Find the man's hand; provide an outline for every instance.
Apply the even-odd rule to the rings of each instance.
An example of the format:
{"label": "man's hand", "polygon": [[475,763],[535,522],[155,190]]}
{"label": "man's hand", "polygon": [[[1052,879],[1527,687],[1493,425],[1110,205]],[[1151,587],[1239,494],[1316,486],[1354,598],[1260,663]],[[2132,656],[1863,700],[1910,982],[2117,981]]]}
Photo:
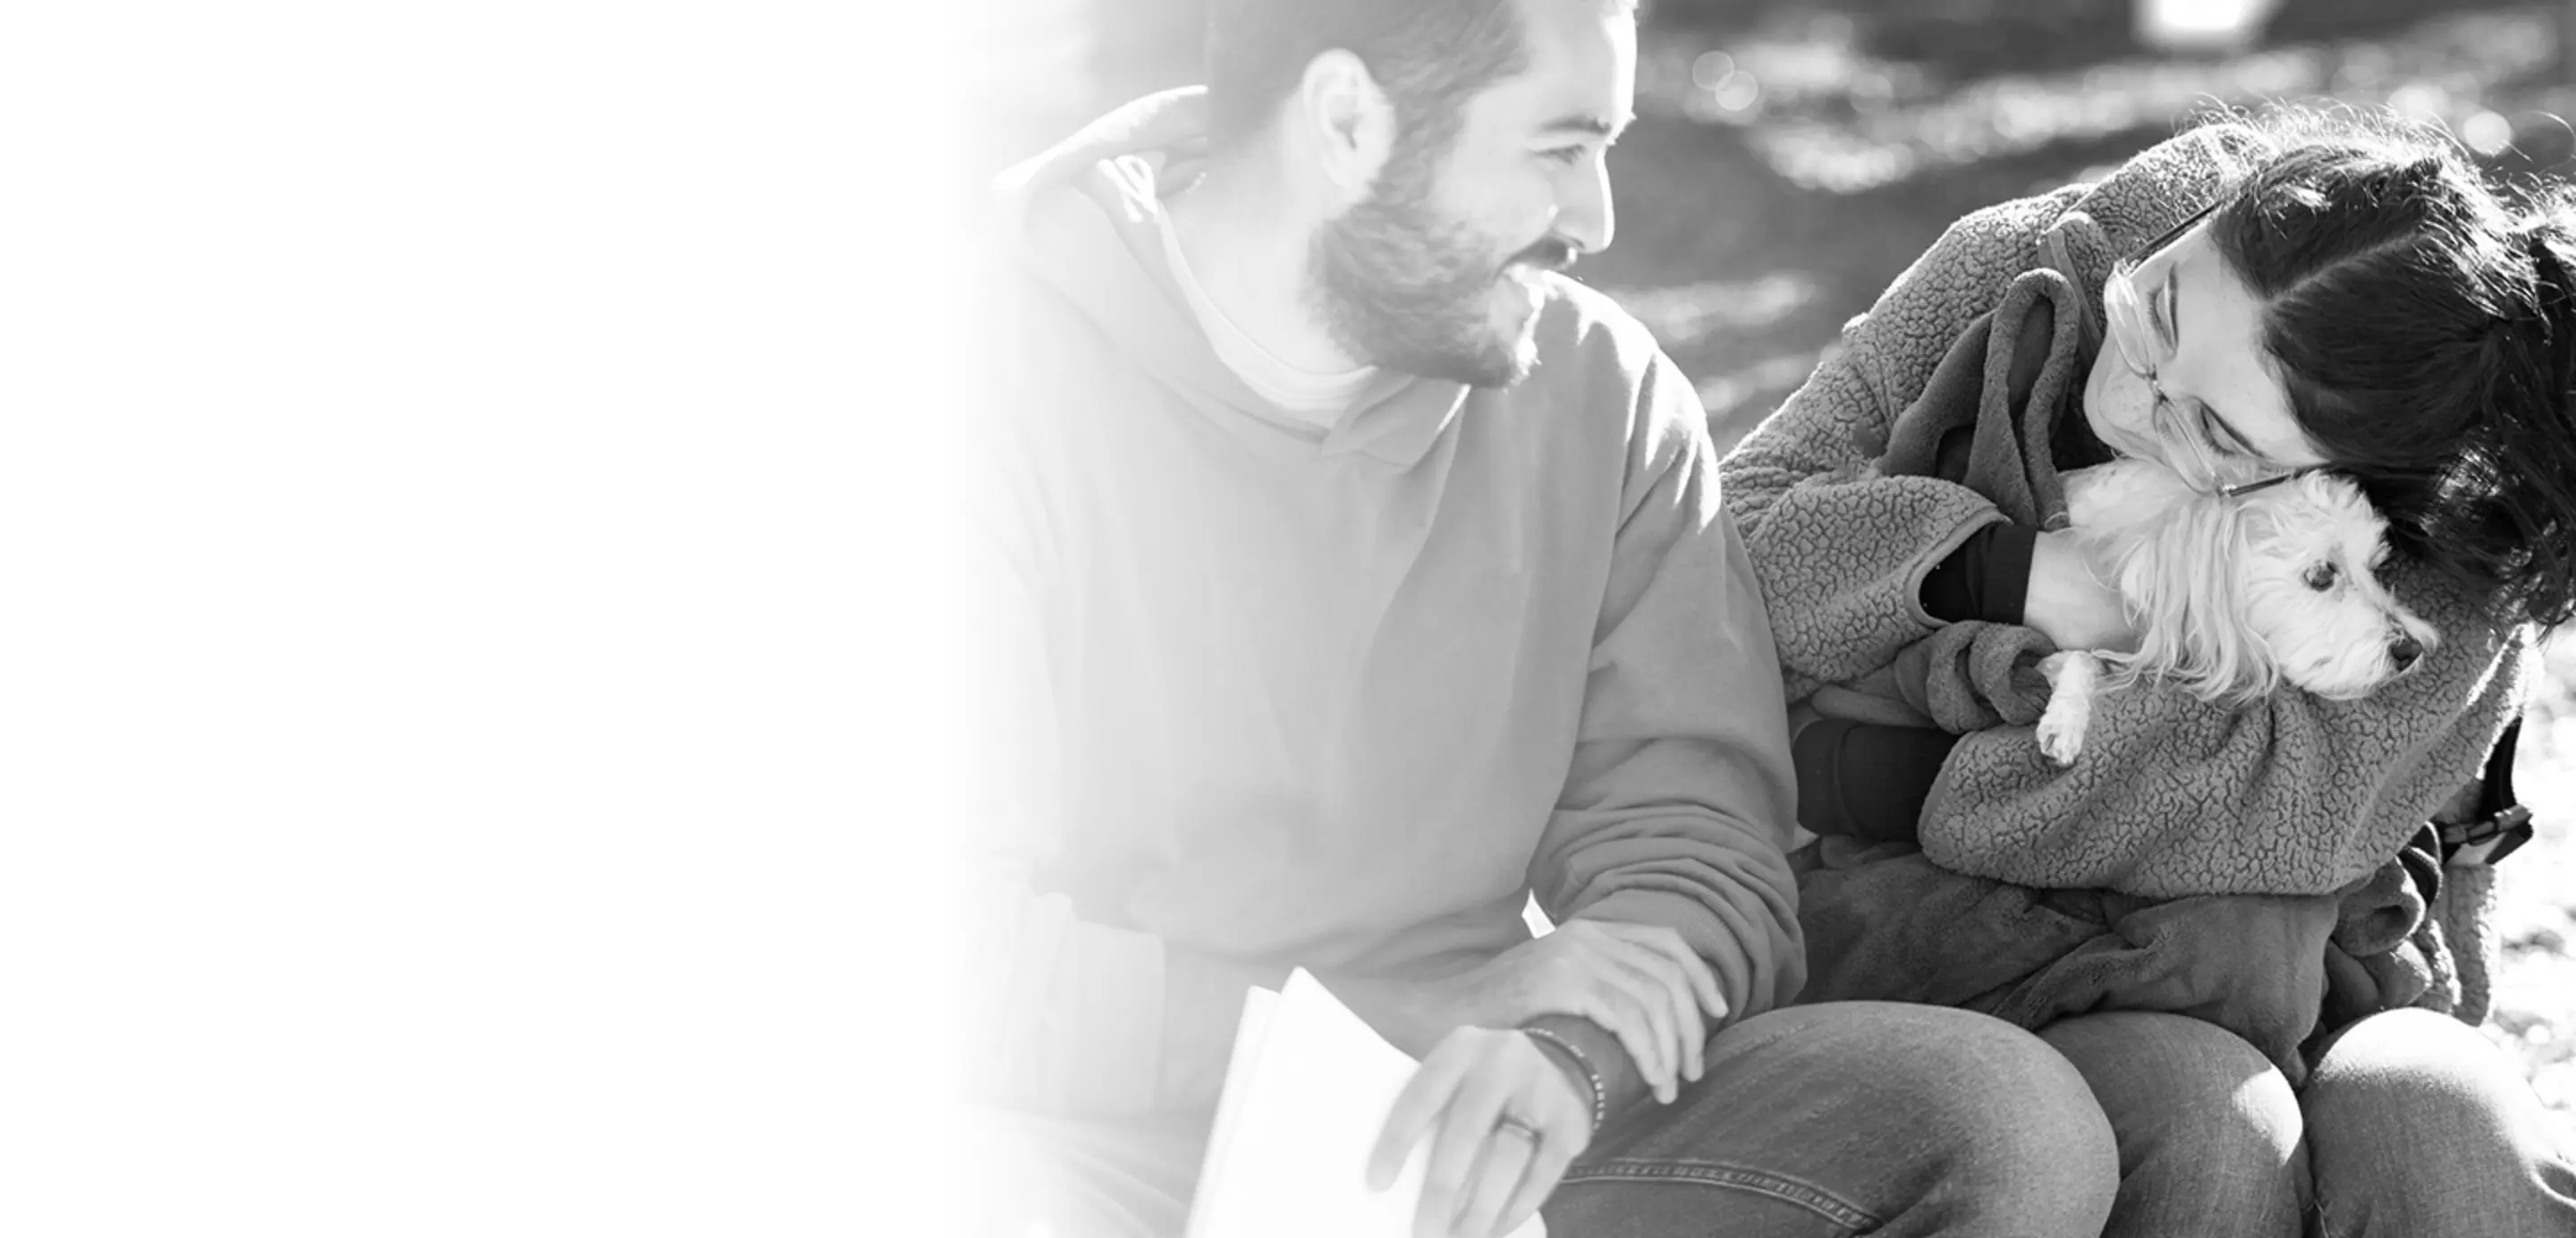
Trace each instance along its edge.
{"label": "man's hand", "polygon": [[1585,1017],[1617,1036],[1659,1101],[1672,1103],[1681,1083],[1701,1078],[1709,1026],[1728,1012],[1712,970],[1673,929],[1577,919],[1441,983],[1463,989],[1459,1000],[1480,1016],[1467,1021],[1480,1026],[1517,1027],[1547,1013]]}
{"label": "man's hand", "polygon": [[1711,969],[1675,931],[1663,927],[1574,919],[1535,939],[1451,976],[1420,982],[1328,976],[1326,986],[1395,1045],[1418,1058],[1458,1027],[1517,1028],[1544,1014],[1570,1015],[1589,1019],[1617,1037],[1658,1099],[1671,1104],[1681,1083],[1701,1078],[1710,1022],[1724,1018],[1728,1008]]}
{"label": "man's hand", "polygon": [[1415,1224],[1415,1238],[1497,1238],[1519,1227],[1539,1206],[1591,1139],[1592,1099],[1528,1036],[1519,1032],[1466,1026],[1450,1033],[1425,1058],[1396,1101],[1370,1157],[1366,1180],[1373,1191],[1393,1184],[1414,1149],[1428,1136],[1432,1144]]}

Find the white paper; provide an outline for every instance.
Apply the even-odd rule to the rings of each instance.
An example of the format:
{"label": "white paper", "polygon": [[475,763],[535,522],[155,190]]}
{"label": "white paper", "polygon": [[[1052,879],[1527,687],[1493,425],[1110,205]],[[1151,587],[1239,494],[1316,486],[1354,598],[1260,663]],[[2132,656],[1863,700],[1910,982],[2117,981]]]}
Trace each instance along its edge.
{"label": "white paper", "polygon": [[[1396,1182],[1383,1193],[1369,1190],[1365,1179],[1368,1155],[1395,1100],[1415,1070],[1415,1061],[1386,1042],[1301,969],[1276,997],[1257,988],[1245,1007],[1187,1231],[1191,1238],[1410,1238],[1429,1142],[1418,1145]],[[1544,1227],[1535,1215],[1511,1238],[1544,1238]]]}

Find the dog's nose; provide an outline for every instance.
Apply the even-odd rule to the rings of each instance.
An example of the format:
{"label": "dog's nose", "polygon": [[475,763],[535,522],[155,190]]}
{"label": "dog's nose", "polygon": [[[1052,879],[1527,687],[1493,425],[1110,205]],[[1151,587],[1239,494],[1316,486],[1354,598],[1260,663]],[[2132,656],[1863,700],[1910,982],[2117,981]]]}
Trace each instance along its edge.
{"label": "dog's nose", "polygon": [[2400,633],[2389,644],[2389,654],[2397,670],[2401,672],[2409,669],[2424,655],[2423,645],[2409,634]]}

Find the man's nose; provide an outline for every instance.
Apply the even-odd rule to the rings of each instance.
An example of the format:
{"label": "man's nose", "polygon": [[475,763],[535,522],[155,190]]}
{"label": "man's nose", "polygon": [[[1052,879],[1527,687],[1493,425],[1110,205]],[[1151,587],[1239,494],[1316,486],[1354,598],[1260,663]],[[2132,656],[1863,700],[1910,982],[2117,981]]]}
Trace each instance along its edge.
{"label": "man's nose", "polygon": [[1594,159],[1590,175],[1569,186],[1566,196],[1561,200],[1555,230],[1587,254],[1600,252],[1610,247],[1615,231],[1615,215],[1605,159]]}

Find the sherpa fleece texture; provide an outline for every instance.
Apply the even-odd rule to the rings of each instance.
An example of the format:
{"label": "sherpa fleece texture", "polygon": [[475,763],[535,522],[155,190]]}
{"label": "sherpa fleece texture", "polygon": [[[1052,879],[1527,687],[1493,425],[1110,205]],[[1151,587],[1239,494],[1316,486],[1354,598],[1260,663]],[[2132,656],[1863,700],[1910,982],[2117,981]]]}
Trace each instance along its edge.
{"label": "sherpa fleece texture", "polygon": [[[1949,759],[1920,823],[1925,852],[1953,870],[2044,888],[2106,888],[2151,898],[2216,893],[2326,894],[2376,871],[2479,767],[2536,673],[2535,634],[2524,627],[2493,634],[2468,602],[2419,571],[2400,573],[2397,591],[2444,634],[2416,673],[2359,702],[2332,702],[2290,689],[2239,710],[2207,705],[2176,689],[2144,686],[2099,700],[2083,760],[2062,770],[2040,754],[2030,727],[2010,724],[1967,734]],[[2102,182],[1988,208],[1958,222],[1843,334],[1843,349],[1722,463],[1723,490],[1753,556],[1794,700],[1881,669],[1944,627],[1919,607],[1921,578],[1977,527],[2009,516],[1988,495],[1936,477],[1874,475],[1894,423],[1963,330],[2027,274],[2054,268],[2074,290],[2099,287],[2117,253],[2171,225],[2263,153],[2262,137],[2239,126],[2209,126],[2153,147]],[[2062,500],[2037,518],[2062,523]]]}
{"label": "sherpa fleece texture", "polygon": [[[2415,674],[2361,702],[2329,702],[2292,689],[2238,710],[2209,705],[2177,690],[2144,685],[2099,700],[2083,759],[2062,770],[2039,753],[2031,727],[2043,689],[2027,667],[2047,641],[2013,625],[1940,624],[1919,607],[1921,579],[1972,532],[1997,519],[2061,528],[2065,511],[2044,443],[2025,443],[2030,471],[1979,487],[1925,475],[1891,475],[1888,457],[1909,455],[1904,415],[1936,384],[1935,372],[1979,316],[2011,317],[2044,300],[2058,319],[2049,333],[2052,372],[2070,343],[2087,366],[2101,339],[2092,297],[2118,254],[2174,224],[2270,152],[2266,138],[2237,125],[2200,128],[2141,154],[2104,181],[2000,205],[1960,220],[1843,334],[1843,348],[1720,465],[1726,497],[1745,535],[1774,625],[1790,697],[1851,714],[1854,689],[1962,733],[1921,816],[1923,851],[1944,869],[2043,890],[2099,889],[2154,899],[2220,894],[2324,895],[2366,884],[2466,781],[2527,694],[2538,666],[2532,629],[2493,632],[2468,601],[2421,570],[2400,571],[2396,589],[2445,636]],[[2438,940],[2484,944],[2485,869],[2446,873],[2428,966],[2449,971]],[[2458,1015],[2483,1018],[2485,967],[2466,962]],[[2030,405],[2072,409],[2077,401],[2034,392]],[[1999,371],[1983,376],[1989,403],[2007,387]],[[1983,359],[1990,371],[2011,363],[2008,346]],[[2043,372],[2041,389],[2068,376]]]}

